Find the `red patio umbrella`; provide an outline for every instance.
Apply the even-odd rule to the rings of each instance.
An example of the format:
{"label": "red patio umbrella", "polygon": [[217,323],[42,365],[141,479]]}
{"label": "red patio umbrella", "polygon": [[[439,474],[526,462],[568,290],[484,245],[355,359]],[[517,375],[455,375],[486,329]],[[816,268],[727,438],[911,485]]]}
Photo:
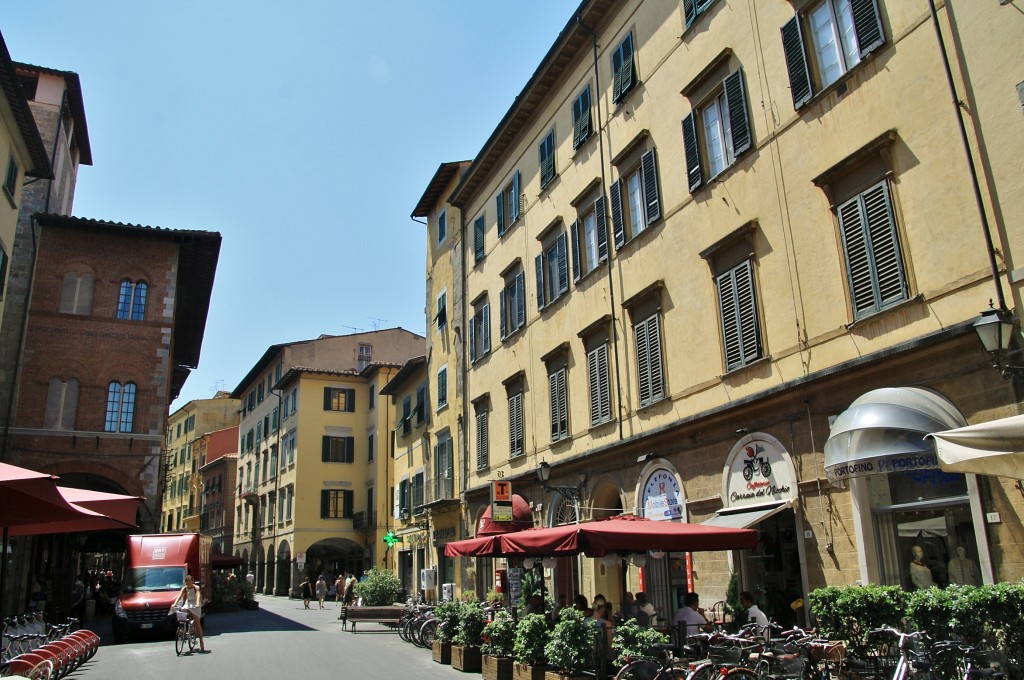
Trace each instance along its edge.
{"label": "red patio umbrella", "polygon": [[499,535],[490,535],[449,542],[445,546],[444,553],[446,557],[494,557],[501,556],[501,547]]}
{"label": "red patio umbrella", "polygon": [[117,494],[67,487],[58,486],[59,493],[70,503],[100,513],[134,528],[136,524],[139,503],[144,499],[143,497]]}
{"label": "red patio umbrella", "polygon": [[740,529],[665,521],[653,521],[631,515],[620,515],[594,521],[519,532],[500,536],[502,551],[506,554],[539,555],[559,556],[583,553],[592,557],[599,557],[609,553],[655,550],[685,552],[743,549],[755,547],[758,535],[756,530]]}

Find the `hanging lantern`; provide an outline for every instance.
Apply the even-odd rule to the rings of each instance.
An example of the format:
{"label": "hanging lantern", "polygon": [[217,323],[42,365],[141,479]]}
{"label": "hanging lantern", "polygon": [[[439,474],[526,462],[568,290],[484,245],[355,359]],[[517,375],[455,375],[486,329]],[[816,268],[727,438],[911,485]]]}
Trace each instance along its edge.
{"label": "hanging lantern", "polygon": [[601,561],[603,565],[609,568],[616,566],[619,563],[620,559],[618,555],[614,553],[609,553],[602,557]]}
{"label": "hanging lantern", "polygon": [[661,550],[649,550],[649,556],[653,559],[659,559],[664,557],[666,553]]}
{"label": "hanging lantern", "polygon": [[646,563],[647,557],[645,553],[637,553],[632,555],[631,560],[633,565],[640,568],[644,567]]}
{"label": "hanging lantern", "polygon": [[529,570],[533,568],[535,564],[535,559],[531,557],[527,557],[523,559],[522,565],[524,569]]}
{"label": "hanging lantern", "polygon": [[542,564],[545,569],[551,569],[555,567],[557,560],[555,557],[548,556],[543,558]]}

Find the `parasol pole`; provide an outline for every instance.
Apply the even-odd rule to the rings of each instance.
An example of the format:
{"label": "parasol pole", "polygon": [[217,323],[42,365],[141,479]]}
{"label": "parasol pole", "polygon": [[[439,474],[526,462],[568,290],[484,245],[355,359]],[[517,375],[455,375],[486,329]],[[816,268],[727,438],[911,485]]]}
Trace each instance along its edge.
{"label": "parasol pole", "polygon": [[2,561],[0,561],[0,616],[4,615],[4,603],[6,591],[6,574],[8,558],[9,537],[8,532],[8,528],[5,524],[2,531]]}

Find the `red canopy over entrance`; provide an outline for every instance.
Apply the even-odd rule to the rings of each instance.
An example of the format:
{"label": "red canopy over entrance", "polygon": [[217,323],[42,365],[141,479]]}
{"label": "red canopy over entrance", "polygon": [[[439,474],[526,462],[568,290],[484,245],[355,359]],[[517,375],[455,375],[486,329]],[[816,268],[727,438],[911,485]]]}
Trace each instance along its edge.
{"label": "red canopy over entrance", "polygon": [[225,554],[215,553],[211,557],[211,565],[213,570],[220,570],[243,566],[244,563],[241,557],[237,557]]}
{"label": "red canopy over entrance", "polygon": [[491,536],[485,536],[457,541],[453,541],[446,544],[444,553],[446,557],[488,557],[501,556],[501,546],[498,534]]}
{"label": "red canopy over entrance", "polygon": [[487,507],[477,524],[477,537],[490,536],[519,531],[533,527],[532,511],[526,500],[520,495],[512,494],[513,522],[492,522],[492,505]]}
{"label": "red canopy over entrance", "polygon": [[530,530],[500,536],[501,552],[505,554],[557,556],[583,553],[592,557],[599,557],[609,553],[655,550],[685,552],[743,549],[754,548],[757,542],[757,531],[664,521],[653,521],[631,515],[619,515],[590,522]]}

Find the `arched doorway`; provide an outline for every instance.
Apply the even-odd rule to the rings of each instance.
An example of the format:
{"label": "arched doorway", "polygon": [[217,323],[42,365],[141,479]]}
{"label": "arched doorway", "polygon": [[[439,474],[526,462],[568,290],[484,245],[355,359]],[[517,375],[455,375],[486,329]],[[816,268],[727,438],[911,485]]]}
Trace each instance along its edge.
{"label": "arched doorway", "polygon": [[350,540],[343,538],[328,538],[316,542],[306,549],[306,560],[304,574],[309,576],[312,581],[322,575],[326,577],[330,583],[341,573],[361,573],[369,566],[365,564],[365,551],[364,547]]}
{"label": "arched doorway", "polygon": [[275,570],[277,563],[276,552],[272,541],[267,553],[268,557],[266,564],[266,585],[264,589],[265,594],[274,594],[274,589],[276,582],[276,570]]}
{"label": "arched doorway", "polygon": [[275,593],[273,594],[286,596],[290,594],[290,586],[293,578],[290,546],[287,540],[282,540],[278,547],[277,556],[277,575]]}

